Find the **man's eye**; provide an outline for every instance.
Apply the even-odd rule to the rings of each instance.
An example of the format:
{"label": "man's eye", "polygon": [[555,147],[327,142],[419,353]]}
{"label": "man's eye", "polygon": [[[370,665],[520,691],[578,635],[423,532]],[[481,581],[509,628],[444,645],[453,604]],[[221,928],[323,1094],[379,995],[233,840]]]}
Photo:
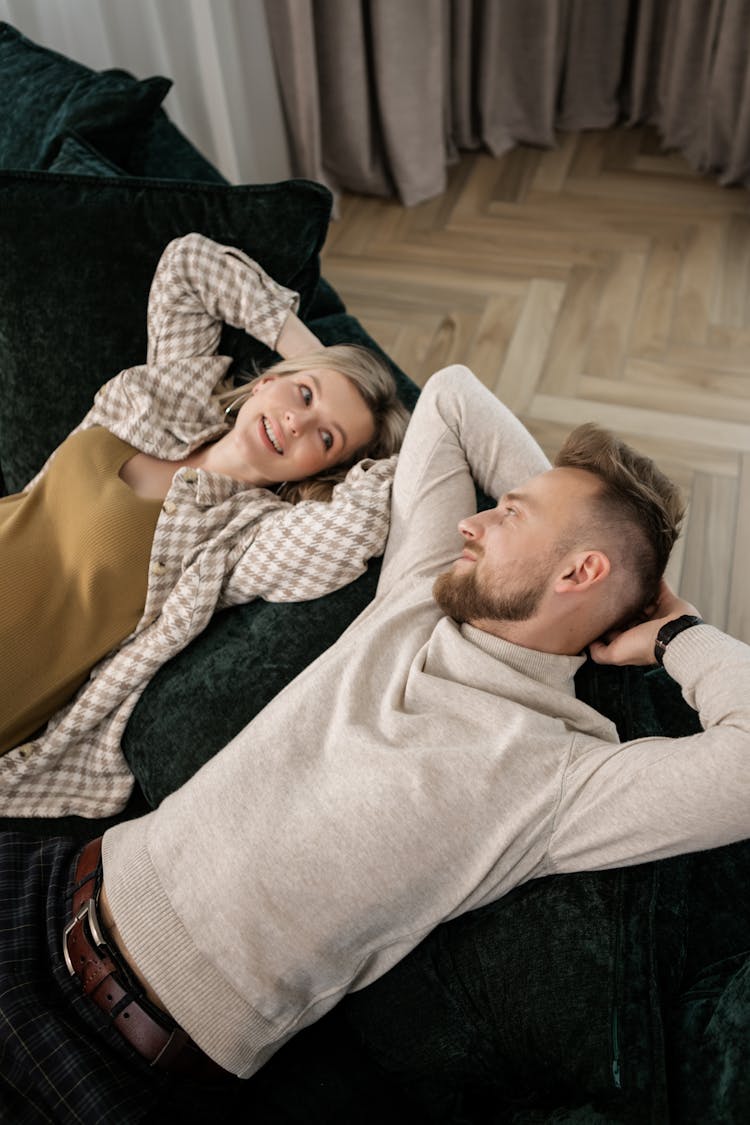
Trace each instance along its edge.
{"label": "man's eye", "polygon": [[306,406],[309,406],[312,400],[313,396],[312,392],[307,385],[300,385],[300,390],[303,401]]}
{"label": "man's eye", "polygon": [[331,450],[333,443],[333,438],[329,431],[322,431],[322,437],[324,445],[327,450]]}
{"label": "man's eye", "polygon": [[506,507],[505,511],[507,515],[516,515],[518,514],[516,509],[510,506],[506,506]]}

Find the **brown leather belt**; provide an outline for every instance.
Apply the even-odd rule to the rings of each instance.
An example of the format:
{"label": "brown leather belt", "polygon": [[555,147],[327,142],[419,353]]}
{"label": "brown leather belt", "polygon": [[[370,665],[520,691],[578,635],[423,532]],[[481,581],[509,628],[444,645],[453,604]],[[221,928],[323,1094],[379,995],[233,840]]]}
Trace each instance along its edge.
{"label": "brown leather belt", "polygon": [[80,981],[85,995],[91,998],[127,1042],[154,1067],[205,1081],[225,1080],[235,1077],[208,1057],[171,1018],[144,998],[140,989],[133,981],[113,943],[103,930],[97,914],[98,876],[100,870],[101,842],[100,837],[84,847],[77,861],[70,923],[65,928],[63,936],[63,954],[68,971]]}

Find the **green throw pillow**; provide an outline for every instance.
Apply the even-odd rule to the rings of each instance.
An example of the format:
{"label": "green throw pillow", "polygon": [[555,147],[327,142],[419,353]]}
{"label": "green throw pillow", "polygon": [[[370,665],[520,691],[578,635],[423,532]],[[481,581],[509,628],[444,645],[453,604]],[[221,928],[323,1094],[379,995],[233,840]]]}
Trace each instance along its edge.
{"label": "green throw pillow", "polygon": [[67,130],[74,129],[98,148],[102,139],[107,138],[107,157],[119,165],[128,158],[135,130],[150,120],[162,102],[172,83],[168,78],[155,77],[140,81],[120,69],[97,72],[29,40],[8,24],[0,22],[0,168],[13,169],[46,168],[53,161]]}
{"label": "green throw pillow", "polygon": [[[167,116],[163,109],[159,108],[153,115],[141,121],[132,132],[129,151],[117,161],[129,175],[220,183],[229,183],[182,133]],[[98,146],[104,155],[111,156],[111,150],[117,147],[117,136],[100,135],[97,139]]]}
{"label": "green throw pillow", "polygon": [[50,171],[101,176],[112,176],[116,177],[127,175],[123,170],[109,160],[83,138],[78,136],[75,132],[71,132],[62,139],[60,147],[50,166]]}
{"label": "green throw pillow", "polygon": [[[171,239],[194,230],[220,241],[238,245],[259,261],[273,277],[301,293],[303,316],[319,279],[318,252],[326,234],[331,195],[323,186],[302,180],[269,185],[230,186],[43,172],[0,173],[0,385],[3,409],[0,419],[0,460],[8,492],[19,491],[86,412],[98,387],[120,369],[144,362],[146,350],[146,310],[149,285],[161,252]],[[264,358],[268,350],[243,338],[243,357]]]}

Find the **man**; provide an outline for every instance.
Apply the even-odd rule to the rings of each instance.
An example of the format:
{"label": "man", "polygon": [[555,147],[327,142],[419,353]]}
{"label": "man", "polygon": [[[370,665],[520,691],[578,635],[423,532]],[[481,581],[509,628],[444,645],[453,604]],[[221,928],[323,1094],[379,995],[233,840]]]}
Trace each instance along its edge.
{"label": "man", "polygon": [[[79,916],[66,941],[67,958],[126,1039],[145,1012],[147,1043],[136,1050],[167,1066],[203,1067],[202,1053],[229,1073],[248,1078],[290,1037],[334,1006],[341,997],[383,975],[441,921],[497,899],[521,883],[548,874],[631,864],[739,840],[750,834],[750,648],[701,623],[694,608],[658,584],[682,513],[673,487],[645,459],[588,429],[577,435],[554,470],[520,423],[463,368],[451,367],[432,377],[420,398],[404,444],[394,485],[391,530],[376,599],[338,641],[193,779],[148,816],[113,828],[103,837],[103,889],[98,905],[90,901],[96,865],[93,851],[74,865],[83,886],[73,904]],[[586,646],[600,662],[649,664],[659,658],[700,713],[705,733],[681,739],[654,738],[621,745],[613,725],[574,696],[573,679]],[[72,849],[45,858],[49,911],[59,917]],[[473,477],[485,492],[500,498],[496,508],[476,515]],[[122,965],[112,978],[96,947],[105,937]],[[184,1031],[158,1036],[171,1017]]]}

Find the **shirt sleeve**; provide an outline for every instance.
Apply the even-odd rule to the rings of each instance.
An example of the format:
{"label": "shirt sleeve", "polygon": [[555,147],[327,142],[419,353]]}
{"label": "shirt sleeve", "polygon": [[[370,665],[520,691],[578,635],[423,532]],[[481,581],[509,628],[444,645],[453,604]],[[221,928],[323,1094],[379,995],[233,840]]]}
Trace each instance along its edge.
{"label": "shirt sleeve", "polygon": [[390,532],[377,594],[387,591],[401,576],[438,574],[459,557],[462,539],[457,529],[458,520],[476,511],[475,482],[487,493],[496,498],[528,478],[549,468],[549,460],[521,422],[466,367],[455,365],[433,373],[423,389],[407,429],[394,481]]}
{"label": "shirt sleeve", "polygon": [[273,281],[258,264],[238,249],[218,244],[198,233],[192,233],[169,242],[161,257],[151,285],[148,310],[148,364],[167,363],[186,358],[213,355],[217,349],[223,323],[239,328],[273,348],[289,312],[297,309],[299,302],[298,294]]}
{"label": "shirt sleeve", "polygon": [[222,605],[241,604],[258,596],[272,602],[309,600],[334,591],[354,580],[365,571],[369,559],[382,553],[388,532],[391,488],[397,457],[376,461],[364,460],[351,469],[342,483],[336,485],[331,501],[305,501],[270,512],[259,521],[254,536],[232,569],[222,595]]}
{"label": "shirt sleeve", "polygon": [[611,867],[648,861],[719,846],[750,837],[750,647],[706,624],[685,631],[668,644],[663,666],[680,685],[685,700],[698,711],[704,732],[681,738],[654,737],[613,745],[598,743],[581,735],[576,739],[566,773],[550,847],[551,869],[560,872]]}

